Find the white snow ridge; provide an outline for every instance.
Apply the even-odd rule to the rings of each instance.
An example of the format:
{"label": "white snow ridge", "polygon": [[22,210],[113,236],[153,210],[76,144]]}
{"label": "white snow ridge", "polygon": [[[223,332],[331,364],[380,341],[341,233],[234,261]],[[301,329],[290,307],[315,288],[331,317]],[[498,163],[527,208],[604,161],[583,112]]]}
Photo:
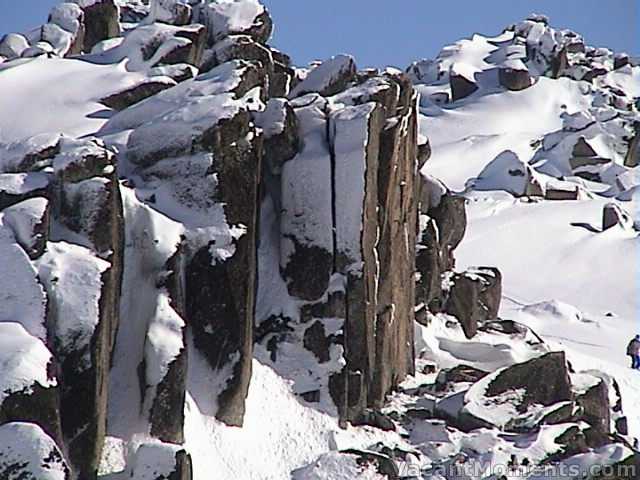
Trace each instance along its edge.
{"label": "white snow ridge", "polygon": [[57,4],[41,27],[0,38],[0,479],[113,480],[309,480],[396,479],[471,480],[640,478],[640,371],[632,369],[628,353],[638,352],[639,266],[640,61],[626,54],[589,46],[578,33],[552,27],[545,15],[533,15],[490,38],[478,34],[443,48],[436,58],[416,61],[405,69],[358,69],[356,59],[343,53],[301,68],[270,44],[274,20],[258,0],[71,0]]}

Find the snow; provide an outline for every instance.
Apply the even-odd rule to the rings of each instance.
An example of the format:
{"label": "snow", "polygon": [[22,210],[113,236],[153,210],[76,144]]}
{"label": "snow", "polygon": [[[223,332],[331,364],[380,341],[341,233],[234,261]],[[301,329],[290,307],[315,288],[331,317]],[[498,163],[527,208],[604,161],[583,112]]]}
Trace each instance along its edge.
{"label": "snow", "polygon": [[137,449],[133,460],[132,477],[138,480],[155,480],[159,478],[168,478],[176,468],[175,456],[182,448],[177,445],[159,442],[157,443],[147,443],[142,445]]}
{"label": "snow", "polygon": [[15,464],[20,465],[19,474],[26,475],[39,480],[67,480],[68,468],[63,460],[63,456],[53,440],[38,426],[30,423],[12,422],[0,426],[0,471],[14,471]]}
{"label": "snow", "polygon": [[5,223],[4,215],[0,212],[0,262],[3,274],[0,278],[0,322],[18,322],[33,336],[43,341],[47,341],[47,333],[45,328],[46,308],[47,301],[44,290],[37,278],[37,271],[31,263],[25,251],[16,243],[14,233]]}
{"label": "snow", "polygon": [[37,384],[45,388],[56,387],[56,379],[48,377],[48,366],[52,360],[52,356],[43,341],[29,334],[21,324],[13,322],[0,322],[0,406],[7,397],[16,392],[31,393],[33,385]]}
{"label": "snow", "polygon": [[6,209],[2,213],[2,222],[11,227],[15,235],[17,241],[26,252],[30,252],[33,247],[40,238],[41,234],[35,234],[35,228],[42,223],[46,214],[49,201],[43,197],[35,197],[37,198],[28,199],[21,202]]}
{"label": "snow", "polygon": [[66,2],[53,6],[49,13],[49,22],[57,25],[68,32],[76,34],[81,26],[81,20],[84,14],[81,7],[75,3]]}
{"label": "snow", "polygon": [[196,100],[201,97],[221,94],[232,91],[239,85],[248,67],[246,62],[236,60],[225,63],[193,79],[188,80],[170,89],[165,90],[114,115],[102,129],[100,133],[104,135],[123,130],[136,128],[149,121],[181,106],[187,100]]}
{"label": "snow", "polygon": [[10,195],[22,195],[38,190],[46,188],[49,182],[47,174],[40,172],[36,172],[32,173],[0,174],[0,191]]}
{"label": "snow", "polygon": [[158,296],[155,317],[149,327],[145,344],[146,380],[148,385],[158,385],[166,375],[170,365],[185,347],[183,341],[183,335],[182,330],[185,325],[184,321],[171,306],[168,295],[162,293]]}
{"label": "snow", "polygon": [[348,480],[356,478],[364,480],[381,480],[388,477],[377,472],[376,465],[370,465],[362,466],[358,464],[358,457],[355,455],[336,452],[331,452],[323,455],[310,465],[296,470],[292,474],[292,480]]}
{"label": "snow", "polygon": [[122,65],[97,65],[85,60],[36,58],[1,71],[0,80],[0,91],[12,91],[11,95],[0,96],[0,111],[13,113],[0,117],[0,142],[10,142],[43,133],[63,133],[73,137],[78,137],[93,133],[107,121],[102,113],[106,108],[98,102],[110,92],[132,86],[143,78],[140,74],[128,73]]}
{"label": "snow", "polygon": [[[95,256],[87,248],[64,242],[48,242],[45,254],[36,263],[41,281],[45,284],[49,299],[55,305],[57,322],[52,326],[53,336],[58,350],[63,356],[89,344],[100,319],[99,301],[102,293],[102,284],[101,275],[110,267],[109,263]],[[89,367],[90,351],[86,348],[84,359],[85,365]]]}
{"label": "snow", "polygon": [[367,156],[367,147],[369,140],[369,125],[370,117],[376,106],[373,102],[355,107],[347,107],[332,114],[329,119],[330,123],[330,140],[332,144],[334,159],[334,182],[336,213],[335,221],[336,237],[336,248],[337,252],[344,255],[348,261],[356,264],[356,270],[361,271],[362,254],[361,247],[361,241],[364,222],[364,200],[366,188]]}
{"label": "snow", "polygon": [[332,216],[331,161],[326,138],[327,119],[323,110],[323,102],[312,95],[298,98],[299,104],[306,100],[310,105],[295,109],[299,120],[299,133],[305,140],[302,150],[291,160],[285,163],[282,168],[282,199],[281,230],[283,235],[281,247],[281,265],[285,267],[294,249],[292,238],[304,246],[314,246],[322,248],[328,252],[333,252]]}

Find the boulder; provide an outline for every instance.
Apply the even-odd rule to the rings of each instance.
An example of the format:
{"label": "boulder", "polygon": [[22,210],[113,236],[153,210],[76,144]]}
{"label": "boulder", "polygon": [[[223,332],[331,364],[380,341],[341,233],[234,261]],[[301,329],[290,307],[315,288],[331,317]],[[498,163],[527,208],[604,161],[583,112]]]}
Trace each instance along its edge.
{"label": "boulder", "polygon": [[[507,431],[529,431],[553,418],[559,421],[567,421],[571,418],[572,402],[574,398],[568,366],[564,352],[552,352],[531,360],[498,370],[474,384],[464,396],[464,406],[461,413],[461,419],[469,429],[490,426],[498,427]],[[567,415],[560,416],[551,414],[566,405],[568,408]]]}
{"label": "boulder", "polygon": [[595,385],[590,387],[584,392],[576,396],[576,404],[579,409],[579,413],[576,420],[581,420],[587,423],[600,434],[607,435],[611,433],[611,406],[609,400],[609,388],[607,384],[604,380],[600,379]]}
{"label": "boulder", "polygon": [[103,98],[99,102],[110,108],[117,110],[122,110],[149,97],[154,95],[161,91],[172,87],[178,84],[173,79],[161,77],[157,79],[149,79]]}
{"label": "boulder", "polygon": [[459,321],[467,338],[473,338],[477,332],[478,323],[497,318],[498,311],[501,299],[501,274],[497,268],[489,267],[479,267],[455,274],[451,279],[451,284],[448,297],[445,306],[445,311],[449,314],[455,316]]}
{"label": "boulder", "polygon": [[39,427],[33,423],[13,422],[0,426],[0,478],[6,479],[71,480],[72,476],[61,450],[54,440],[50,437]]}
{"label": "boulder", "polygon": [[618,225],[623,228],[632,228],[634,222],[631,216],[616,203],[609,202],[603,207],[602,220],[602,230],[604,231]]}
{"label": "boulder", "polygon": [[331,96],[345,89],[349,83],[355,80],[357,68],[353,57],[346,55],[337,55],[323,62],[312,69],[304,79],[291,90],[289,97],[293,98],[314,92],[318,93],[323,96]]}
{"label": "boulder", "polygon": [[57,382],[54,374],[54,359],[42,340],[30,335],[21,324],[13,322],[0,322],[0,363],[3,367],[0,383],[0,424],[12,422],[29,422],[35,424],[57,443],[62,446]]}
{"label": "boulder", "polygon": [[271,18],[265,7],[256,0],[223,0],[211,3],[206,3],[200,6],[198,12],[198,21],[208,27],[209,44],[213,45],[229,35],[247,35],[260,43],[266,43],[270,37],[273,27]]}
{"label": "boulder", "polygon": [[28,40],[23,35],[16,33],[11,33],[4,35],[0,41],[0,55],[10,60],[16,58],[21,57],[23,52],[30,47]]}
{"label": "boulder", "polygon": [[31,260],[39,258],[44,252],[49,235],[50,203],[45,197],[35,197],[15,204],[2,211],[3,217],[3,222],[13,230],[17,242],[28,255]]}
{"label": "boulder", "polygon": [[119,36],[121,32],[119,20],[119,7],[115,0],[71,0],[81,7],[84,14],[84,39],[83,52],[90,52],[95,45],[101,41]]}
{"label": "boulder", "polygon": [[460,74],[456,74],[452,72],[449,78],[451,90],[451,101],[454,102],[467,97],[479,89],[475,82]]}
{"label": "boulder", "polygon": [[532,79],[528,70],[524,69],[508,68],[500,68],[498,72],[499,83],[508,90],[515,91],[523,90],[531,86],[532,82]]}

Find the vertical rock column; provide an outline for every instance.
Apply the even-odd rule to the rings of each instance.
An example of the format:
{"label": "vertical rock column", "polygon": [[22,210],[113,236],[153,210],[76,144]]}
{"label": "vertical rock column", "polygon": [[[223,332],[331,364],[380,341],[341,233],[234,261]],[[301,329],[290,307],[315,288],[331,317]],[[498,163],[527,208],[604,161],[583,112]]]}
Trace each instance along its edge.
{"label": "vertical rock column", "polygon": [[382,134],[378,170],[378,205],[379,239],[377,251],[380,270],[378,292],[376,331],[376,365],[369,401],[372,406],[381,406],[387,393],[407,375],[414,373],[413,329],[415,297],[415,269],[418,183],[417,178],[417,117],[416,94],[407,78],[398,74],[389,79],[399,86],[399,100],[395,110],[388,119]]}
{"label": "vertical rock column", "polygon": [[[94,478],[98,469],[106,428],[108,376],[118,322],[122,267],[123,217],[119,186],[113,163],[113,155],[100,144],[93,141],[68,141],[64,143],[62,151],[54,160],[56,179],[54,184],[53,217],[90,250],[79,247],[70,249],[63,243],[45,254],[45,271],[41,265],[41,276],[52,299],[49,314],[56,356],[61,361],[61,408],[62,430],[71,461],[81,478]],[[69,332],[85,329],[85,325],[69,325],[68,308],[72,308],[81,316],[84,311],[76,303],[78,292],[72,288],[64,289],[62,285],[72,286],[81,281],[76,287],[86,289],[84,302],[90,302],[93,297],[97,298],[97,312],[92,307],[87,310],[89,317],[96,314],[97,318],[80,318],[78,320],[93,329],[89,342],[61,333],[61,325]],[[94,284],[88,284],[88,279],[74,276],[99,275]],[[55,272],[60,265],[62,274]]]}

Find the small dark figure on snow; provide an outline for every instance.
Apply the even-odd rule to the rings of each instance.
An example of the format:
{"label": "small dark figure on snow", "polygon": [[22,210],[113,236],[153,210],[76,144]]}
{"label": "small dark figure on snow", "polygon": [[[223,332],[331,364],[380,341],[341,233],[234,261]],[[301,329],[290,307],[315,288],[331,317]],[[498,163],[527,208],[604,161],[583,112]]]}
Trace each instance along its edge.
{"label": "small dark figure on snow", "polygon": [[636,335],[636,337],[629,342],[627,349],[627,353],[631,358],[632,363],[631,368],[636,369],[640,369],[640,335]]}

